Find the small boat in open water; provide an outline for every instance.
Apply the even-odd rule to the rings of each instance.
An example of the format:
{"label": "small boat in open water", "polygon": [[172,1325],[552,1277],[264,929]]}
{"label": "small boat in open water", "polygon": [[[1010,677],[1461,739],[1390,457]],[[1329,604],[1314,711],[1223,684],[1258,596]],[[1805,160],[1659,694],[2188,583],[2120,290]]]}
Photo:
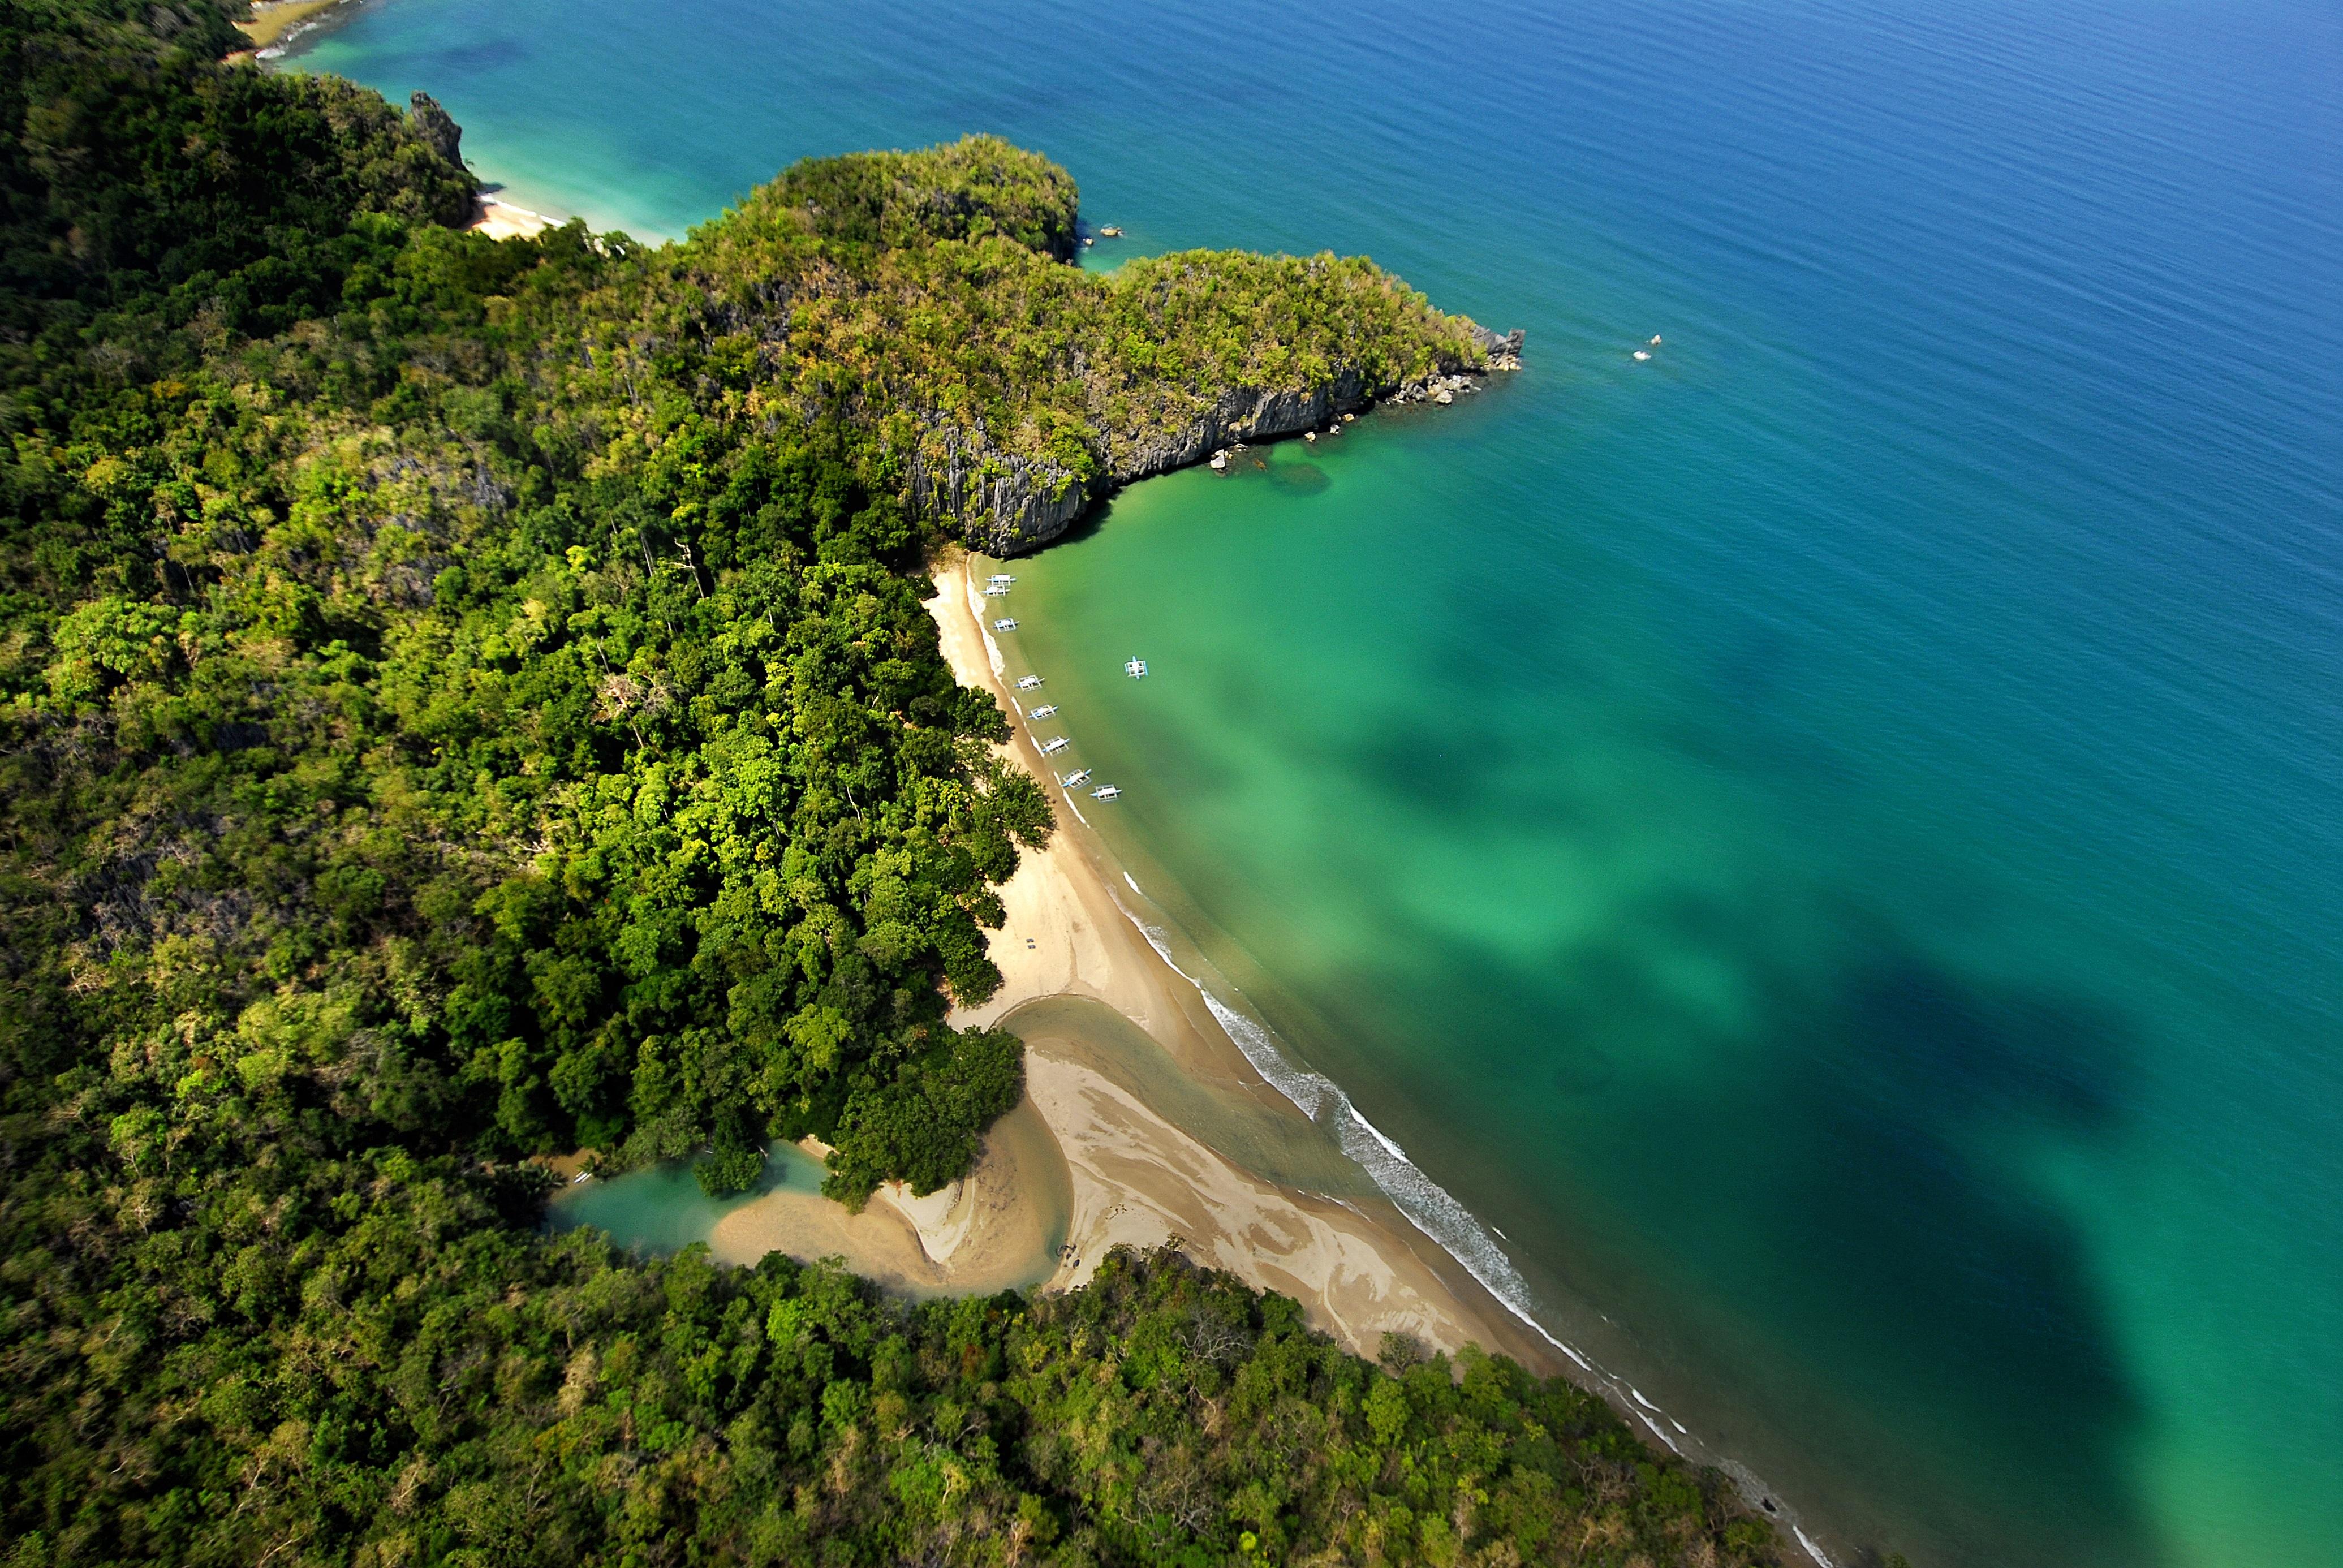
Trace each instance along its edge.
{"label": "small boat in open water", "polygon": [[1126,674],[1134,679],[1144,678],[1148,673],[1148,667],[1143,659],[1134,657],[1127,661],[1124,667]]}
{"label": "small boat in open water", "polygon": [[1098,799],[1108,800],[1118,798],[1121,792],[1120,788],[1108,784],[1091,791],[1093,798]]}

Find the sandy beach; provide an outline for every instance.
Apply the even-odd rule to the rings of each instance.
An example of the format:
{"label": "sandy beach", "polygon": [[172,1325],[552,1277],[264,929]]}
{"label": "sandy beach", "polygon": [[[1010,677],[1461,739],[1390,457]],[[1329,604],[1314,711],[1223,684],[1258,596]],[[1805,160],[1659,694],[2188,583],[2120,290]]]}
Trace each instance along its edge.
{"label": "sandy beach", "polygon": [[554,218],[484,196],[479,198],[479,216],[470,226],[471,230],[495,239],[532,236],[557,224]]}
{"label": "sandy beach", "polygon": [[[1390,1331],[1451,1352],[1471,1341],[1545,1368],[1552,1354],[1385,1199],[1366,1174],[1252,1067],[1192,985],[1156,951],[1111,891],[1093,845],[1063,809],[1060,829],[1001,890],[1008,920],[990,943],[1004,984],[985,1004],[953,1013],[960,1027],[1008,1024],[1026,1040],[1027,1098],[989,1132],[983,1155],[969,1177],[923,1199],[889,1185],[857,1215],[809,1191],[775,1190],[725,1214],[709,1240],[715,1256],[745,1264],[776,1250],[801,1259],[834,1256],[893,1291],[915,1296],[1081,1285],[1113,1247],[1177,1244],[1191,1257],[1301,1301],[1312,1323],[1370,1356]],[[938,568],[939,594],[928,603],[957,678],[991,691],[1014,713],[982,630],[965,558],[955,554]],[[1039,779],[1052,775],[1022,731],[1003,751]]]}
{"label": "sandy beach", "polygon": [[[1390,1331],[1451,1352],[1470,1341],[1544,1367],[1554,1357],[1456,1263],[1413,1226],[1246,1060],[1191,983],[1159,955],[1115,898],[1093,845],[1061,808],[1060,829],[1045,850],[1025,852],[1019,871],[1001,890],[1008,920],[990,945],[1005,983],[988,1003],[954,1013],[961,1026],[1012,1021],[1027,1040],[1028,1101],[1053,1141],[1071,1189],[1061,1259],[1047,1287],[1080,1285],[1115,1244],[1152,1247],[1175,1239],[1190,1256],[1301,1301],[1313,1324],[1370,1356]],[[960,682],[990,690],[1015,714],[982,626],[967,559],[956,552],[937,565],[938,595],[930,601],[946,656]],[[1053,776],[1021,728],[1007,751],[1039,779]],[[1287,1183],[1260,1173],[1273,1163]]]}
{"label": "sandy beach", "polygon": [[256,0],[249,18],[235,25],[251,39],[254,50],[267,49],[284,43],[297,30],[317,23],[347,0]]}
{"label": "sandy beach", "polygon": [[[812,1191],[774,1191],[732,1211],[719,1221],[709,1240],[712,1256],[747,1265],[777,1250],[800,1259],[843,1257],[856,1271],[898,1293],[915,1296],[979,1293],[1027,1286],[1055,1272],[1071,1200],[1064,1163],[1037,1109],[1028,1101],[992,1127],[983,1156],[967,1179],[920,1200],[897,1183],[886,1187],[858,1214]],[[809,1140],[809,1152],[825,1152]]]}

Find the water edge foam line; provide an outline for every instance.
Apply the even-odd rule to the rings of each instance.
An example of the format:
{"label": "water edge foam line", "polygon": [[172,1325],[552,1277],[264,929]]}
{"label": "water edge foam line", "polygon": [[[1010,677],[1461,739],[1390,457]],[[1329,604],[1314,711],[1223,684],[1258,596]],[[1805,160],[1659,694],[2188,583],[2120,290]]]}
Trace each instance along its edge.
{"label": "water edge foam line", "polygon": [[[1663,1416],[1665,1412],[1540,1323],[1529,1309],[1530,1289],[1510,1259],[1464,1206],[1409,1160],[1401,1147],[1369,1121],[1330,1078],[1289,1063],[1264,1026],[1224,1002],[1176,962],[1161,930],[1151,926],[1108,888],[1108,896],[1169,968],[1193,987],[1222,1030],[1260,1075],[1312,1121],[1332,1126],[1341,1151],[1361,1167],[1407,1220],[1468,1271],[1507,1312],[1586,1373],[1616,1391],[1625,1389],[1638,1403]],[[984,623],[972,574],[962,577],[968,605],[996,679],[1006,679],[1006,660]],[[1822,1568],[1838,1566],[1794,1521],[1785,1520],[1803,1550]],[[1633,1412],[1679,1459],[1690,1456],[1640,1409]],[[1089,822],[1067,790],[1066,803],[1087,829]],[[1126,869],[1122,878],[1136,896],[1146,897]],[[1668,1423],[1690,1437],[1683,1423],[1667,1415]]]}

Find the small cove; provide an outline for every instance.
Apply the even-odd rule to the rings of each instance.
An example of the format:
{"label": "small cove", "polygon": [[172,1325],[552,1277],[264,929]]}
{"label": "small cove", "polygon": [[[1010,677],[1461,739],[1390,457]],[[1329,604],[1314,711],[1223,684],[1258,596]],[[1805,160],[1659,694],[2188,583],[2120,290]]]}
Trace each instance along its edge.
{"label": "small cove", "polygon": [[711,1197],[699,1185],[691,1161],[669,1161],[605,1178],[597,1177],[571,1184],[548,1201],[546,1225],[554,1233],[587,1226],[606,1232],[618,1246],[651,1254],[671,1254],[691,1245],[709,1242],[723,1218],[767,1194],[784,1191],[819,1197],[825,1172],[819,1160],[790,1143],[772,1144],[761,1176],[751,1191],[721,1198]]}

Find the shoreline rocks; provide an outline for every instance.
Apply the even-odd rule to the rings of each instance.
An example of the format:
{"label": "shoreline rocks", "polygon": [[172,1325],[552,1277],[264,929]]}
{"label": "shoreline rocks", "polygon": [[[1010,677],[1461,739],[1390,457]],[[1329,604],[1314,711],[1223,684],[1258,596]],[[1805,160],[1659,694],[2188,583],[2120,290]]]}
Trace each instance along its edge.
{"label": "shoreline rocks", "polygon": [[1128,447],[1111,443],[1106,471],[1091,483],[1057,462],[1001,453],[979,431],[941,425],[930,427],[908,464],[911,506],[926,516],[950,518],[968,547],[995,557],[1009,557],[1039,548],[1066,532],[1092,504],[1125,485],[1212,459],[1213,456],[1254,442],[1292,436],[1313,436],[1381,402],[1452,405],[1459,395],[1477,393],[1486,374],[1520,369],[1524,331],[1501,335],[1474,325],[1470,330],[1487,364],[1442,367],[1413,381],[1372,387],[1356,368],[1344,368],[1316,388],[1231,389],[1175,433]]}

